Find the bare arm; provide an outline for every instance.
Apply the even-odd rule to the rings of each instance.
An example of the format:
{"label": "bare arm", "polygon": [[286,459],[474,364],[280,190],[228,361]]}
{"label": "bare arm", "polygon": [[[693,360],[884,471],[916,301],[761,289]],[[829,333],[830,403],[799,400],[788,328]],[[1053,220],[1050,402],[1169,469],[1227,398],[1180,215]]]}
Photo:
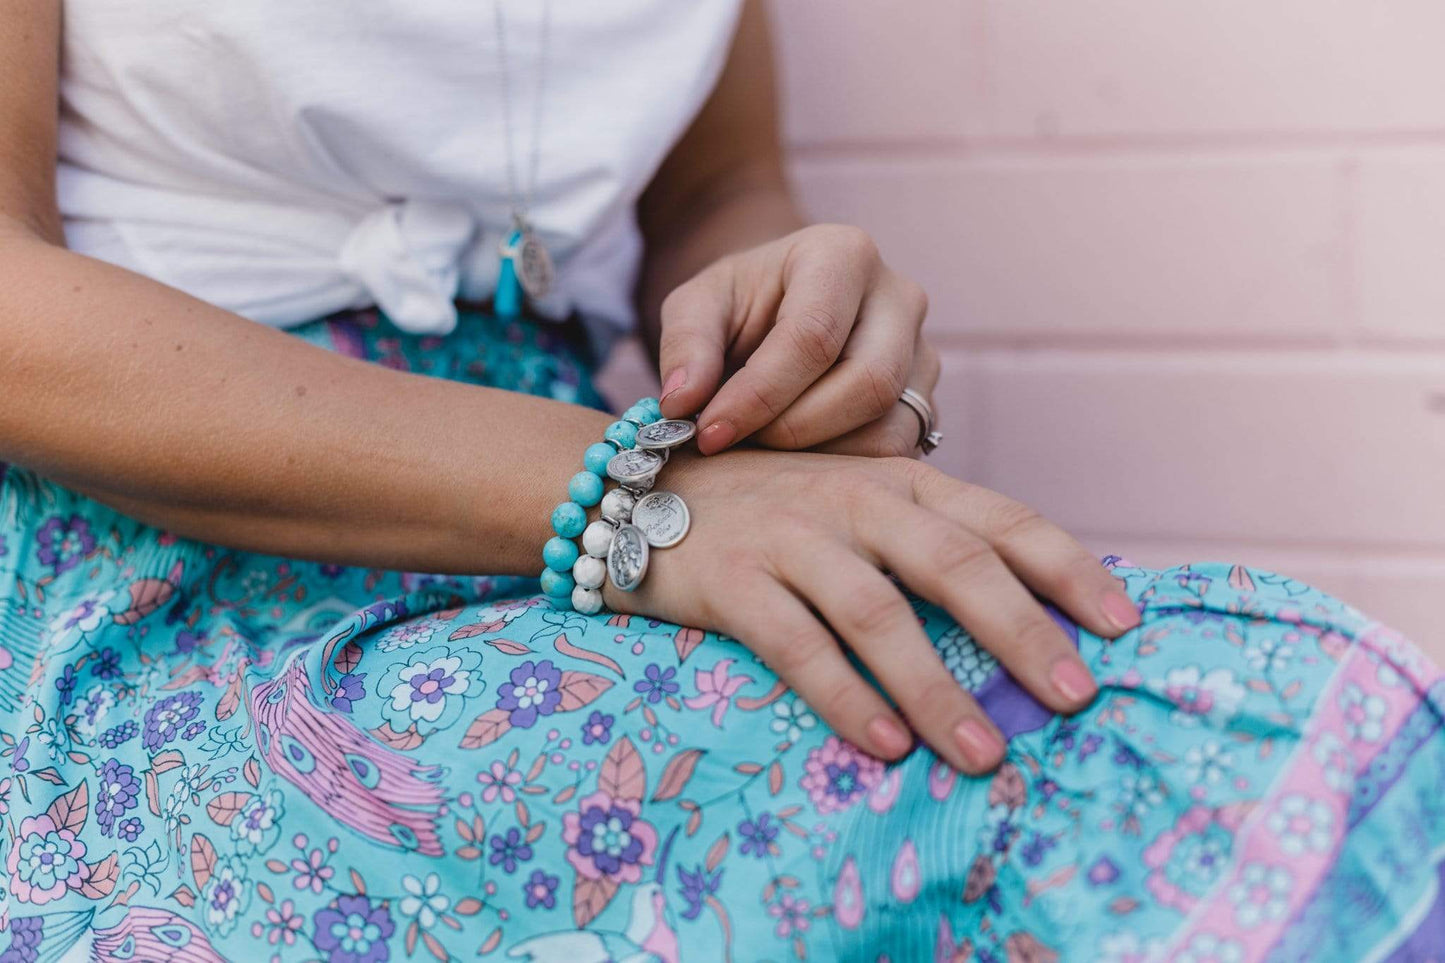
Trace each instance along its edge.
{"label": "bare arm", "polygon": [[766,13],[759,0],[749,0],[744,9],[722,75],[709,100],[662,166],[640,202],[638,214],[648,249],[639,294],[644,329],[655,352],[662,302],[671,291],[720,257],[784,235],[806,224],[793,202],[784,173],[779,135],[772,50]]}
{"label": "bare arm", "polygon": [[336,355],[211,306],[150,280],[65,250],[54,200],[58,0],[0,0],[0,459],[25,465],[136,517],[186,536],[230,546],[329,561],[435,572],[536,573],[551,507],[561,498],[586,444],[599,439],[608,416],[575,406],[397,372]]}

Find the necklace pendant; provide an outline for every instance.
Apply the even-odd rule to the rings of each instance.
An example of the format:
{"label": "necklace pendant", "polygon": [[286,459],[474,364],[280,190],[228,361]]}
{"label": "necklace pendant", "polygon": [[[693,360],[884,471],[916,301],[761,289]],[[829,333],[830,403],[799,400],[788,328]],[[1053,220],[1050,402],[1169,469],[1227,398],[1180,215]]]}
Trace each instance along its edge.
{"label": "necklace pendant", "polygon": [[516,252],[516,273],[522,287],[530,299],[539,300],[545,297],[551,289],[554,278],[553,262],[547,249],[529,226],[523,225],[515,234],[514,248]]}
{"label": "necklace pendant", "polygon": [[515,232],[499,247],[500,261],[497,281],[493,299],[493,311],[498,318],[509,321],[521,318],[523,303],[523,294],[517,273],[517,241],[521,232]]}

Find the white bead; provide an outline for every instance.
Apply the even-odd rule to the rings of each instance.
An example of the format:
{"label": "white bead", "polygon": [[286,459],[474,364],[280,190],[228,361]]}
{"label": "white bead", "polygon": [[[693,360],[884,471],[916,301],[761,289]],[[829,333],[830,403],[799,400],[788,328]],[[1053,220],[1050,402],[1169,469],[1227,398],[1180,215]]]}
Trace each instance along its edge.
{"label": "white bead", "polygon": [[606,562],[601,558],[583,554],[575,561],[573,569],[573,577],[576,585],[588,589],[596,589],[601,587],[606,577]]}
{"label": "white bead", "polygon": [[635,495],[623,488],[615,488],[605,494],[601,502],[600,511],[604,518],[620,522],[628,521],[636,501]]}
{"label": "white bead", "polygon": [[582,539],[584,549],[589,556],[600,558],[605,558],[609,550],[614,533],[613,527],[605,521],[598,520],[590,523],[584,531]]}
{"label": "white bead", "polygon": [[588,588],[578,585],[573,590],[571,598],[573,607],[577,612],[586,615],[596,614],[603,609],[603,600],[602,593],[594,588]]}

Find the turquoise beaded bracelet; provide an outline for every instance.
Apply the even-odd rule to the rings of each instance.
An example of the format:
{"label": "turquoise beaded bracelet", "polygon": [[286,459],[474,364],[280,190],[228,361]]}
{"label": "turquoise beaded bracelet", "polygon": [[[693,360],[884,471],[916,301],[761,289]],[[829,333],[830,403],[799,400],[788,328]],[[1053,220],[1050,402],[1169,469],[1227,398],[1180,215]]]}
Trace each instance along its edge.
{"label": "turquoise beaded bracelet", "polygon": [[601,585],[606,573],[604,564],[586,568],[588,585],[579,585],[573,574],[581,553],[576,539],[588,530],[587,509],[602,502],[608,461],[617,453],[635,445],[637,429],[662,419],[659,399],[646,396],[626,410],[619,419],[605,428],[604,441],[590,445],[583,454],[584,469],[572,477],[568,484],[568,501],[560,503],[553,511],[551,521],[555,535],[544,544],[542,554],[545,567],[540,579],[542,591],[558,608],[574,608],[587,614],[593,614],[602,608]]}

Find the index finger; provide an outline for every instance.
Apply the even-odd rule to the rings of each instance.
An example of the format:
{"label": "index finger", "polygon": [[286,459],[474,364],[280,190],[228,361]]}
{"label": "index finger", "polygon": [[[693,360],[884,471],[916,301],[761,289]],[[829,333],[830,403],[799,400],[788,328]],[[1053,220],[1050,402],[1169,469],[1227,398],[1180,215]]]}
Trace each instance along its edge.
{"label": "index finger", "polygon": [[785,268],[785,287],[774,324],[745,365],[728,378],[699,417],[699,449],[705,454],[714,454],[772,422],[837,360],[851,331],[869,279],[828,253],[800,251]]}

